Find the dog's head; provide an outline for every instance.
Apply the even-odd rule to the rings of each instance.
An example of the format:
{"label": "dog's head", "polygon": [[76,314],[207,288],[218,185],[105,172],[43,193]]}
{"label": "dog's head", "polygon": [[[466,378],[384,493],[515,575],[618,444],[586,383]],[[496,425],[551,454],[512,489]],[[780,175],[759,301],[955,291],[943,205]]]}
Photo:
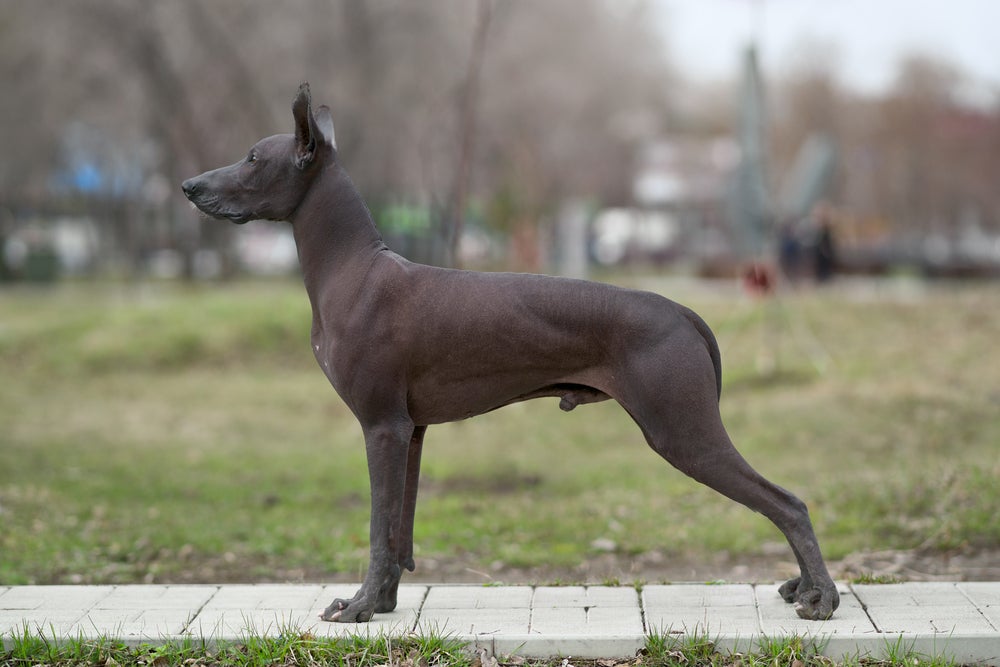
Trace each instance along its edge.
{"label": "dog's head", "polygon": [[299,205],[322,166],[336,160],[336,149],[333,124],[329,109],[323,105],[313,115],[309,85],[303,82],[292,105],[296,133],[276,135],[261,140],[251,148],[245,158],[234,164],[207,172],[184,181],[182,187],[185,195],[198,209],[212,217],[228,219],[241,224],[254,219],[287,220]]}

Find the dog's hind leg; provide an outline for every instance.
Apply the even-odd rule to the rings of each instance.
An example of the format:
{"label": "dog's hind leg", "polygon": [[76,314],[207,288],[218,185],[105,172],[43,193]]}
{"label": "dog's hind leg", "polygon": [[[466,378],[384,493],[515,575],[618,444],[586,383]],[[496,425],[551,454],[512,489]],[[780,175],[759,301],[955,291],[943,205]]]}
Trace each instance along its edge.
{"label": "dog's hind leg", "polygon": [[718,408],[717,382],[709,358],[696,347],[685,345],[683,355],[673,354],[669,368],[643,354],[629,366],[630,388],[618,400],[638,423],[651,447],[675,467],[703,484],[765,516],[775,524],[787,539],[799,564],[801,576],[782,586],[782,598],[795,604],[799,617],[814,620],[830,618],[839,603],[839,594],[825,566],[805,504],[790,492],[770,482],[753,469],[734,447],[722,423]]}

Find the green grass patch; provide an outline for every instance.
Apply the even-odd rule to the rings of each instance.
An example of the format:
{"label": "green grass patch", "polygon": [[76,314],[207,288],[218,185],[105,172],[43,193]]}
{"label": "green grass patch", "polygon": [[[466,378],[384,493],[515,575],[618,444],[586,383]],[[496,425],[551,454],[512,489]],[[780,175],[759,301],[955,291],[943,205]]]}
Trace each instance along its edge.
{"label": "green grass patch", "polygon": [[[309,352],[309,303],[299,283],[275,282],[180,288],[163,285],[131,287],[84,286],[0,292],[0,584],[292,580],[338,575],[361,580],[368,557],[368,475],[359,427],[327,383]],[[724,367],[723,414],[734,441],[757,470],[807,501],[825,554],[834,559],[858,550],[1000,548],[999,506],[1000,366],[996,361],[996,334],[1000,329],[1000,292],[990,285],[930,289],[920,299],[858,298],[849,291],[831,290],[786,297],[779,317],[735,292],[695,289],[671,295],[697,309],[718,332]],[[769,522],[674,471],[647,447],[634,423],[611,401],[563,413],[552,399],[513,405],[472,420],[430,428],[427,435],[416,530],[416,562],[451,562],[483,573],[508,568],[574,568],[611,550],[622,559],[649,552],[703,560],[722,550],[735,556],[769,554],[783,538]],[[765,376],[757,370],[761,356],[777,357],[777,372]]]}
{"label": "green grass patch", "polygon": [[113,639],[79,639],[60,643],[26,628],[3,638],[7,648],[0,651],[0,665],[25,666],[78,667],[85,664],[100,667],[165,667],[173,665],[216,667],[268,667],[277,666],[314,667],[336,665],[355,667],[479,667],[488,663],[497,667],[641,667],[772,667],[785,665],[792,667],[955,667],[956,662],[942,657],[930,657],[912,652],[900,641],[887,646],[884,659],[858,658],[837,660],[821,655],[821,647],[795,636],[778,639],[763,638],[754,652],[745,653],[721,652],[707,635],[652,634],[638,657],[624,658],[585,659],[571,658],[528,659],[518,656],[486,657],[485,662],[465,644],[447,636],[426,636],[320,639],[310,634],[290,631],[273,638],[250,634],[235,643],[197,639],[132,646]]}
{"label": "green grass patch", "polygon": [[885,574],[863,573],[850,579],[850,582],[856,584],[867,584],[882,585],[902,583],[902,579],[894,575]]}
{"label": "green grass patch", "polygon": [[383,634],[372,638],[319,639],[307,633],[291,632],[272,637],[250,634],[237,642],[217,642],[209,640],[193,639],[178,642],[148,643],[132,646],[116,640],[102,639],[93,640],[81,639],[58,643],[39,634],[26,629],[5,639],[10,649],[5,654],[0,651],[0,665],[50,665],[56,667],[91,665],[103,667],[166,667],[176,665],[202,665],[208,667],[268,667],[283,665],[304,667],[338,665],[361,667],[394,665],[398,667],[429,667],[433,665],[464,667],[472,665],[472,655],[465,644],[445,636],[411,636],[395,638]]}

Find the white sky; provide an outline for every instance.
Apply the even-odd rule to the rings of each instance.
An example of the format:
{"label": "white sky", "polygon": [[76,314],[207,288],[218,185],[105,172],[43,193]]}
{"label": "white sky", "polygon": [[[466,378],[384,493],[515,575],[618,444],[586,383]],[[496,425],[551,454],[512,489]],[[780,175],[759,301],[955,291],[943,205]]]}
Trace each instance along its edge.
{"label": "white sky", "polygon": [[1000,0],[653,0],[672,60],[686,79],[732,80],[742,51],[756,33],[764,76],[780,74],[793,66],[796,58],[807,52],[829,54],[841,83],[862,92],[875,92],[892,83],[899,59],[908,53],[919,52],[940,57],[957,65],[977,88],[1000,89]]}

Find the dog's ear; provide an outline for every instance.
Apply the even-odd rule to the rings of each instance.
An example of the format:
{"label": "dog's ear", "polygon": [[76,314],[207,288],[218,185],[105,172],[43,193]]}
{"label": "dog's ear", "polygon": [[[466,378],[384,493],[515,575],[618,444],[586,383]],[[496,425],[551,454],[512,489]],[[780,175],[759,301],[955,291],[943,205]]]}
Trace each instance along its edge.
{"label": "dog's ear", "polygon": [[336,150],[336,145],[333,121],[329,106],[323,105],[318,108],[315,118],[316,124],[323,139],[323,141],[333,149]]}
{"label": "dog's ear", "polygon": [[311,108],[311,96],[308,83],[304,83],[300,86],[292,107],[293,115],[295,122],[295,164],[299,169],[303,169],[311,163],[316,153],[318,129]]}

